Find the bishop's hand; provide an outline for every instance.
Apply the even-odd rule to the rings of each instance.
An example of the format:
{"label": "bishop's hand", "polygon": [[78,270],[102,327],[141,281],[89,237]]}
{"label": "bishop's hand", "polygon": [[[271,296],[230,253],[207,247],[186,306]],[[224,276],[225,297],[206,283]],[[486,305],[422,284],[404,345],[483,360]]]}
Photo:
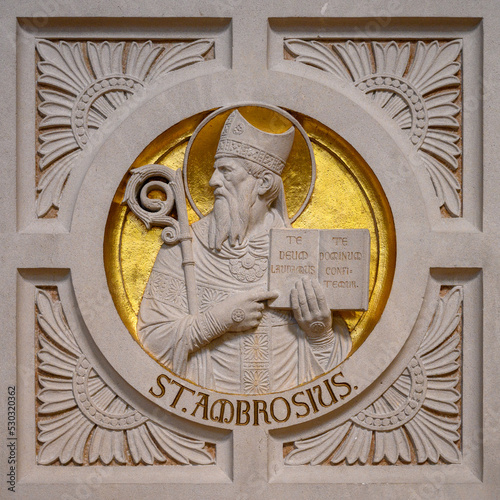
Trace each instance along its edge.
{"label": "bishop's hand", "polygon": [[264,307],[263,301],[277,298],[279,293],[272,291],[256,291],[254,292],[247,292],[235,294],[216,305],[210,310],[212,314],[225,331],[236,332],[241,332],[256,328],[259,324],[261,320]]}
{"label": "bishop's hand", "polygon": [[317,279],[303,278],[297,282],[291,292],[291,302],[294,316],[299,326],[306,334],[310,340],[318,340],[328,335],[331,335],[332,323],[332,316],[323,290]]}

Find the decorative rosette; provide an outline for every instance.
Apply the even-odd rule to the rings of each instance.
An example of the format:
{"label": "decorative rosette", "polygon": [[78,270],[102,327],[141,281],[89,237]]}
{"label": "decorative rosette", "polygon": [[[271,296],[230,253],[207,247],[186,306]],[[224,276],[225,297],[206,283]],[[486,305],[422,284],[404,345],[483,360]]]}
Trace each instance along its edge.
{"label": "decorative rosette", "polygon": [[238,259],[229,259],[229,266],[231,274],[240,282],[251,283],[257,281],[263,276],[267,269],[267,259],[263,258],[256,258],[249,254],[247,254],[243,257]]}

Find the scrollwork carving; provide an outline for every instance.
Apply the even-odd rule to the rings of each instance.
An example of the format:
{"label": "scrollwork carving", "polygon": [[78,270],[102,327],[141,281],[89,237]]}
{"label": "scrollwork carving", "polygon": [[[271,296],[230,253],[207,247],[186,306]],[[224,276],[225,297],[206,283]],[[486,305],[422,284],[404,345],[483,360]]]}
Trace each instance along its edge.
{"label": "scrollwork carving", "polygon": [[448,463],[459,463],[462,457],[458,447],[460,420],[458,402],[461,396],[457,388],[459,380],[460,335],[457,329],[460,321],[463,298],[463,287],[457,286],[439,299],[433,320],[418,350],[403,373],[383,395],[345,423],[318,436],[294,442],[294,448],[285,458],[286,465],[317,465],[328,461],[333,464],[378,464],[384,460],[390,464],[411,462],[413,456],[418,464],[426,462],[436,463],[442,460]]}
{"label": "scrollwork carving", "polygon": [[40,362],[37,373],[40,389],[37,396],[40,403],[37,411],[38,441],[42,444],[37,455],[37,464],[44,465],[58,463],[94,464],[100,462],[107,465],[114,461],[118,464],[128,464],[130,455],[132,465],[143,464],[165,463],[168,457],[180,464],[213,464],[214,460],[203,441],[178,434],[151,420],[132,407],[105,383],[82,352],[73,334],[66,324],[61,303],[43,289],[36,289],[37,321],[44,335],[39,336],[40,349],[37,355]]}

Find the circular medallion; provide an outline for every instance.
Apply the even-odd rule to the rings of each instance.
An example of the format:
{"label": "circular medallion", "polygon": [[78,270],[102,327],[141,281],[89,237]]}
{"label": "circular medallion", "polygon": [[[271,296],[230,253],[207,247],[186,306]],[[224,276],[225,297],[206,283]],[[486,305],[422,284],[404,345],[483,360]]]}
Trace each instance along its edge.
{"label": "circular medallion", "polygon": [[[154,111],[169,104],[166,95],[159,95],[127,120],[96,155],[81,188],[74,214],[72,230],[81,243],[71,258],[73,284],[82,319],[103,356],[123,379],[151,403],[193,422],[229,428],[239,425],[261,425],[279,427],[301,424],[330,413],[337,419],[337,409],[361,395],[390,366],[399,371],[399,354],[414,328],[421,329],[425,321],[415,321],[427,288],[418,243],[427,231],[422,198],[410,164],[397,141],[374,122],[367,113],[338,93],[332,93],[332,109],[349,110],[349,120],[333,119],[313,102],[299,103],[288,97],[280,102],[306,132],[312,145],[316,164],[316,175],[312,197],[293,224],[292,229],[363,229],[370,233],[369,305],[367,311],[339,311],[334,314],[334,330],[352,338],[352,345],[339,365],[318,370],[315,376],[299,375],[286,386],[278,389],[267,375],[277,365],[268,354],[279,337],[270,334],[277,329],[288,334],[298,327],[290,311],[263,311],[259,330],[232,336],[251,358],[241,357],[240,390],[223,390],[212,381],[194,376],[182,364],[183,354],[173,363],[149,352],[138,339],[139,309],[144,298],[169,301],[174,313],[190,328],[189,299],[184,268],[191,265],[189,259],[167,261],[175,272],[166,280],[152,269],[166,243],[175,246],[188,241],[188,224],[204,238],[207,225],[188,203],[185,222],[166,234],[162,227],[147,228],[141,219],[123,203],[126,185],[134,175],[131,171],[153,163],[155,168],[169,167],[169,182],[174,192],[183,184],[181,171],[188,142],[195,130],[221,101],[206,99],[205,111],[198,113],[200,104],[190,104],[175,118]],[[196,281],[201,316],[195,321],[196,342],[209,343],[219,334],[217,322],[202,312],[225,300],[240,289],[254,287],[253,275],[245,282],[235,284],[232,292],[209,286],[210,282]],[[311,176],[306,159],[300,168],[283,170],[283,181],[289,217],[298,212],[308,195]],[[213,161],[197,165],[198,175],[187,179],[192,198],[203,215],[211,212],[214,202],[206,186],[214,171]],[[147,179],[145,198],[160,201],[146,205],[163,207],[170,192],[153,179]],[[266,106],[244,104],[237,108],[248,124],[235,131],[235,137],[243,137],[257,124],[244,109],[249,108],[257,117]],[[248,270],[244,251],[231,253],[242,272],[255,270],[261,256],[258,244],[250,251],[255,260],[254,266]],[[402,201],[399,186],[402,181],[412,187]],[[416,314],[401,316],[400,310],[410,302]],[[373,357],[374,346],[383,346],[384,357]],[[104,185],[117,186],[114,197],[105,189],[94,189]],[[255,300],[268,301],[270,292],[259,292]],[[218,131],[211,138],[213,151],[217,151]],[[410,232],[402,222],[411,217],[414,222]],[[177,218],[182,213],[177,206],[169,217]],[[120,148],[124,136],[129,142],[129,148]],[[67,318],[74,329],[79,318]],[[190,347],[179,337],[178,348]],[[331,401],[324,398],[331,388],[333,393]],[[308,366],[296,361],[293,369]],[[407,290],[407,279],[411,279],[414,286]],[[384,378],[378,390],[388,386]],[[184,404],[176,404],[177,392]],[[197,358],[201,365],[207,361],[202,356]],[[359,140],[359,134],[371,140]],[[221,345],[231,338],[221,338]]]}

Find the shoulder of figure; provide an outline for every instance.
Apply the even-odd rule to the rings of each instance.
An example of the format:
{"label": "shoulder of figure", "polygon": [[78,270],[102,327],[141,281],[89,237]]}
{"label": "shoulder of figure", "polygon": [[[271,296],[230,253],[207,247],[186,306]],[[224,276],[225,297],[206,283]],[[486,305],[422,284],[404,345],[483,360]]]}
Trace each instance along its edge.
{"label": "shoulder of figure", "polygon": [[193,233],[196,238],[205,245],[208,240],[208,230],[210,221],[210,217],[213,217],[212,213],[209,213],[208,215],[195,222],[190,226]]}
{"label": "shoulder of figure", "polygon": [[153,269],[155,271],[175,275],[180,274],[179,271],[182,267],[182,254],[180,244],[168,245],[164,243],[161,247],[157,255]]}

